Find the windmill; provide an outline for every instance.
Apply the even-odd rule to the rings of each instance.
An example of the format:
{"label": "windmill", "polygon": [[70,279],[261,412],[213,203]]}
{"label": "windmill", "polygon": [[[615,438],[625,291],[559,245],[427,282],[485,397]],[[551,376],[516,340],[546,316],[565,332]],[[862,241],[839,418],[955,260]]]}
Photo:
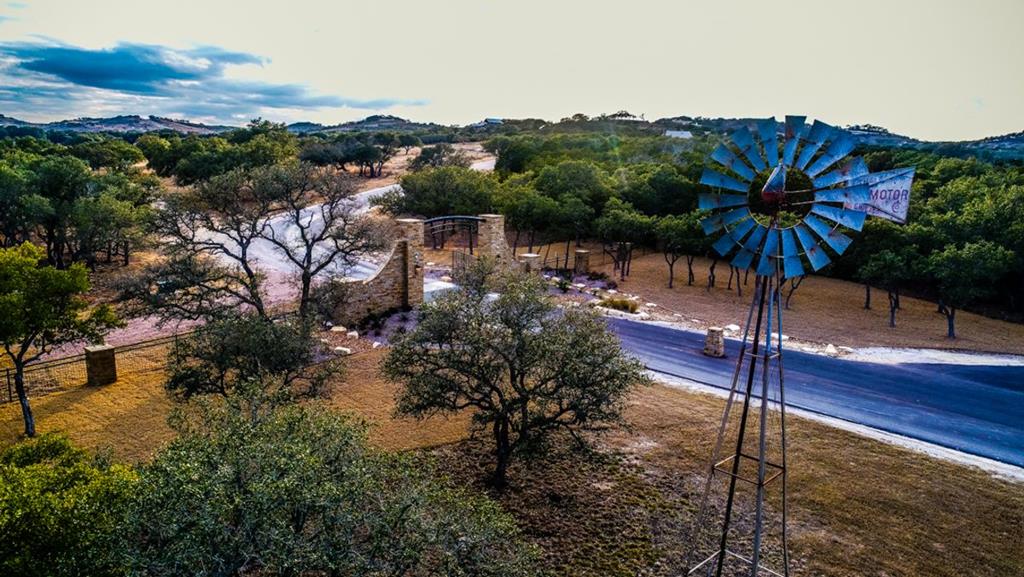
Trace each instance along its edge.
{"label": "windmill", "polygon": [[[841,256],[852,243],[846,231],[861,231],[868,213],[904,223],[913,168],[871,174],[863,158],[849,156],[856,146],[852,134],[817,120],[808,125],[804,116],[786,116],[780,152],[778,123],[773,117],[756,121],[754,128],[742,126],[709,155],[718,166],[705,168],[700,182],[720,191],[699,196],[699,208],[711,212],[701,223],[706,235],[718,235],[712,248],[739,269],[755,268],[756,286],[746,320],[741,346],[707,475],[687,562],[689,574],[722,575],[725,568],[756,577],[763,574],[789,576],[786,537],[786,458],[785,395],[782,358],[782,313],[780,289],[783,282],[818,270],[832,262],[828,252]],[[739,498],[753,499],[753,518],[737,514],[736,503]],[[724,503],[714,498],[720,489],[716,481],[725,481]],[[765,543],[770,532],[778,537],[771,546]],[[765,557],[782,567],[770,569]],[[767,518],[772,510],[778,513],[774,522]],[[739,406],[738,423],[734,410]]]}

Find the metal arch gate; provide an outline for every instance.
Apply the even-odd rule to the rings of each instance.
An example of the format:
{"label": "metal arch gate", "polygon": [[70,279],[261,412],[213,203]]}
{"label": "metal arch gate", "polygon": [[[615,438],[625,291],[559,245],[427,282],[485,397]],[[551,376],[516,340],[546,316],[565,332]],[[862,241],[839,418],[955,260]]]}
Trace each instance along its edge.
{"label": "metal arch gate", "polygon": [[473,254],[473,236],[478,233],[479,223],[485,220],[478,216],[456,215],[448,215],[424,220],[424,226],[426,233],[430,236],[432,247],[436,249],[438,235],[441,239],[441,248],[445,247],[445,235],[451,235],[463,230],[467,232],[469,254]]}
{"label": "metal arch gate", "polygon": [[475,259],[473,238],[479,233],[479,224],[485,220],[479,216],[457,215],[448,215],[424,220],[424,227],[426,234],[430,237],[432,247],[436,249],[439,236],[442,250],[445,244],[445,236],[454,235],[461,231],[466,231],[468,251],[458,250],[452,250],[452,270],[455,275],[464,270]]}

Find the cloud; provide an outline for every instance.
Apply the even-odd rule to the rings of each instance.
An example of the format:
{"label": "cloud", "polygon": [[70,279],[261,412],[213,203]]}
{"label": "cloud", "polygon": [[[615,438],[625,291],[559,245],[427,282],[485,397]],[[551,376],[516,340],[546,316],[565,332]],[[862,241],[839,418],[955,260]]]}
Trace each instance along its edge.
{"label": "cloud", "polygon": [[[266,109],[311,109],[341,107],[381,110],[400,105],[417,105],[423,102],[391,99],[358,100],[332,95],[316,94],[303,85],[232,79],[224,75],[228,66],[264,66],[268,61],[256,55],[209,46],[183,50],[148,44],[120,43],[110,48],[87,49],[54,42],[42,43],[0,43],[0,105],[13,113],[25,110],[37,115],[43,110],[51,111],[64,110],[64,114],[78,115],[77,107],[87,110],[115,110],[119,113],[184,113],[223,121],[250,116]],[[131,104],[134,109],[117,109]]]}

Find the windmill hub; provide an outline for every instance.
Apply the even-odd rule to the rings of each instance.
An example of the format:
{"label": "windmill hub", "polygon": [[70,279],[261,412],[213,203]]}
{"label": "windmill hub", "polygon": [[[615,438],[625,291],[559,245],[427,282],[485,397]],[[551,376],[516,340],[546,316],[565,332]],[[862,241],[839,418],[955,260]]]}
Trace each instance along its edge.
{"label": "windmill hub", "polygon": [[807,176],[805,172],[794,167],[784,167],[785,177],[782,193],[768,186],[771,177],[776,169],[770,168],[757,172],[749,186],[747,195],[749,208],[754,219],[761,224],[768,225],[771,219],[782,212],[789,213],[781,217],[786,221],[798,220],[809,212],[813,199],[813,194],[801,192],[813,188],[812,180]]}

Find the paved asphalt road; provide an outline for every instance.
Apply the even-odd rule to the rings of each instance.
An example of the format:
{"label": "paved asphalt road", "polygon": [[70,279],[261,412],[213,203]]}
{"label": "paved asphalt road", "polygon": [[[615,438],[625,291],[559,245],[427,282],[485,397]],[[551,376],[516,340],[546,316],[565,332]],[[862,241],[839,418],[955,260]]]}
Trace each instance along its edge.
{"label": "paved asphalt road", "polygon": [[[787,405],[1019,466],[1024,467],[1024,366],[959,365],[914,363],[906,364],[880,364],[839,359],[783,348]],[[704,334],[612,317],[608,324],[619,336],[624,347],[635,355],[652,370],[714,386],[729,389],[740,341],[727,340],[727,357],[721,360],[702,355]]]}

